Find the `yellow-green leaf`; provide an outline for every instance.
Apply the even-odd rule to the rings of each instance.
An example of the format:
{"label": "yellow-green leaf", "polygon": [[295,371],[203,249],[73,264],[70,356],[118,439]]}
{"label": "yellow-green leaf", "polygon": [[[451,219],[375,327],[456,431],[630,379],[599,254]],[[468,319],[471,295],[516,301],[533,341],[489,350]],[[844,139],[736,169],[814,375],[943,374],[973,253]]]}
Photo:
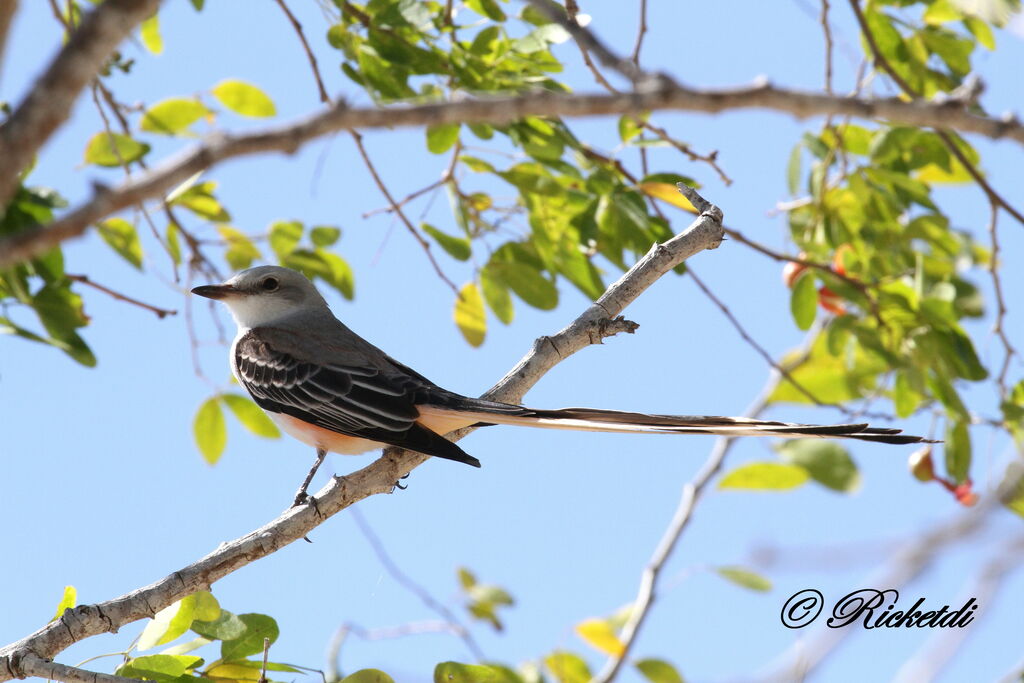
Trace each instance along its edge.
{"label": "yellow-green leaf", "polygon": [[797,439],[784,442],[778,449],[780,455],[787,463],[800,466],[806,470],[814,480],[831,489],[840,492],[852,492],[860,487],[860,475],[856,465],[844,447],[835,442],[813,439]]}
{"label": "yellow-green leaf", "polygon": [[195,616],[195,608],[197,604],[197,599],[194,593],[157,612],[147,624],[142,633],[137,644],[138,649],[143,651],[169,642],[177,638],[188,630]]}
{"label": "yellow-green leaf", "polygon": [[261,408],[248,398],[237,394],[223,394],[222,398],[224,402],[245,428],[256,435],[268,438],[279,438],[281,434],[279,429]]}
{"label": "yellow-green leaf", "polygon": [[754,591],[766,592],[771,590],[772,584],[770,580],[752,571],[741,567],[729,566],[715,567],[715,572],[731,582]]}
{"label": "yellow-green leaf", "polygon": [[544,658],[544,664],[558,683],[589,683],[592,677],[589,668],[584,660],[576,654],[564,651],[556,651]]}
{"label": "yellow-green leaf", "polygon": [[694,214],[698,213],[689,200],[681,194],[675,186],[670,183],[664,182],[642,182],[636,186],[640,191],[649,196],[663,201],[683,210]]}
{"label": "yellow-green leaf", "polygon": [[54,616],[50,621],[54,621],[60,618],[63,614],[65,610],[75,607],[77,603],[77,592],[74,586],[69,585],[65,587],[61,600],[58,605]]}
{"label": "yellow-green leaf", "polygon": [[217,397],[212,397],[201,404],[195,416],[193,426],[194,437],[197,445],[206,462],[212,465],[216,463],[223,453],[227,439],[226,424],[220,404]]}
{"label": "yellow-green leaf", "polygon": [[671,664],[663,660],[655,659],[642,659],[635,662],[636,667],[646,679],[652,683],[685,683],[683,678]]}
{"label": "yellow-green leaf", "polygon": [[605,654],[612,656],[620,656],[625,652],[625,647],[607,620],[591,618],[583,621],[576,625],[575,629],[577,634],[590,646]]}
{"label": "yellow-green leaf", "polygon": [[182,98],[170,98],[161,101],[148,108],[145,113],[141,122],[141,129],[148,132],[169,135],[175,135],[180,133],[197,121],[211,112],[204,104],[194,99]]}
{"label": "yellow-green leaf", "polygon": [[489,267],[481,269],[481,286],[484,298],[491,309],[502,323],[510,324],[514,317],[514,309],[512,299],[507,287],[501,282],[497,280]]}
{"label": "yellow-green leaf", "polygon": [[810,477],[809,473],[802,467],[787,464],[770,462],[756,462],[741,466],[725,475],[719,483],[718,488],[723,489],[770,490],[786,490],[798,487],[806,482]]}
{"label": "yellow-green leaf", "polygon": [[444,251],[457,260],[464,261],[470,257],[471,251],[470,243],[468,239],[455,237],[443,232],[435,227],[427,223],[421,223],[422,229],[436,241],[444,250]]}
{"label": "yellow-green leaf", "polygon": [[806,330],[812,326],[816,317],[818,298],[818,293],[815,287],[815,279],[807,271],[798,276],[791,293],[790,306],[792,315],[799,329]]}
{"label": "yellow-green leaf", "polygon": [[483,343],[486,333],[486,321],[482,298],[475,284],[470,282],[464,285],[459,293],[459,297],[456,301],[454,311],[454,317],[456,324],[468,343],[475,347],[479,346]]}
{"label": "yellow-green leaf", "polygon": [[459,137],[459,129],[460,127],[458,123],[432,125],[427,128],[426,135],[427,147],[429,151],[435,154],[441,154],[447,151],[455,144]]}
{"label": "yellow-green leaf", "polygon": [[160,32],[158,15],[154,14],[142,22],[140,29],[142,42],[149,52],[156,55],[162,54],[163,50],[163,41]]}
{"label": "yellow-green leaf", "polygon": [[[508,683],[509,679],[505,671],[496,666],[482,665],[472,665],[449,661],[440,663],[434,668],[434,683]],[[365,683],[376,683],[376,681],[368,681]]]}
{"label": "yellow-green leaf", "polygon": [[276,108],[270,97],[257,87],[248,83],[237,80],[225,80],[216,85],[211,91],[215,98],[228,108],[241,115],[252,117],[269,117],[276,115]]}
{"label": "yellow-green leaf", "polygon": [[141,244],[135,226],[123,218],[114,217],[105,220],[97,224],[101,238],[121,256],[136,268],[141,270],[143,255]]}
{"label": "yellow-green leaf", "polygon": [[84,162],[105,167],[116,167],[131,163],[140,159],[150,150],[150,145],[139,142],[126,135],[103,131],[92,136],[87,144],[84,155]]}

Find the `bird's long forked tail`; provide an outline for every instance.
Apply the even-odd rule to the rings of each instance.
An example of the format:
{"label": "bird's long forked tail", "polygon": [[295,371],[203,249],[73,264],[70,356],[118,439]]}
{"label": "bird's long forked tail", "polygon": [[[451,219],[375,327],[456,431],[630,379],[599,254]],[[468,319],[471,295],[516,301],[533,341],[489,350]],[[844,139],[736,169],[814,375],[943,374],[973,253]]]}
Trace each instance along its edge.
{"label": "bird's long forked tail", "polygon": [[743,436],[771,436],[783,438],[809,438],[850,439],[891,444],[936,443],[923,437],[902,434],[900,429],[870,427],[867,423],[824,425],[799,424],[734,417],[650,414],[587,408],[569,408],[550,410],[533,409],[482,400],[474,400],[456,408],[430,406],[428,410],[438,416],[448,413],[467,419],[474,419],[480,426],[500,424],[583,431],[630,433],[702,434],[736,437]]}

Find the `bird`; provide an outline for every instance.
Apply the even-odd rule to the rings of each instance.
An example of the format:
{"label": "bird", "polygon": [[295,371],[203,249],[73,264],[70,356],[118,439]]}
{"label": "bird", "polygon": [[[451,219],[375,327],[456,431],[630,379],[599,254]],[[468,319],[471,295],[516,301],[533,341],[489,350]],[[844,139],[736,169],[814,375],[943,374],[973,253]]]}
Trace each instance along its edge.
{"label": "bird", "polygon": [[507,425],[604,432],[692,434],[851,439],[890,444],[910,444],[930,441],[922,437],[902,434],[900,429],[871,427],[865,423],[826,425],[799,424],[735,417],[654,414],[590,408],[539,409],[465,396],[443,388],[359,336],[334,316],[328,304],[312,282],[300,272],[280,266],[257,266],[237,273],[223,283],[194,287],[191,293],[225,303],[238,327],[229,355],[232,374],[260,408],[286,433],[316,449],[317,460],[293,501],[297,505],[307,499],[306,488],[328,452],[355,455],[390,445],[480,468],[480,461],[443,435],[467,426]]}

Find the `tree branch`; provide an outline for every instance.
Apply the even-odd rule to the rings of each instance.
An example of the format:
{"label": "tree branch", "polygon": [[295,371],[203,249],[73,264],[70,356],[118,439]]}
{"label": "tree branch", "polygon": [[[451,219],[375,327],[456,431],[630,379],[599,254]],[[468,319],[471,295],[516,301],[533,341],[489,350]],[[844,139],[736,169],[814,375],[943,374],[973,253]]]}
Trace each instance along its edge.
{"label": "tree branch", "polygon": [[165,161],[150,172],[112,190],[97,184],[92,199],[48,225],[0,240],[0,269],[30,258],[82,233],[96,220],[148,198],[160,196],[198,172],[231,158],[277,151],[292,153],[309,141],[339,130],[407,127],[459,122],[505,123],[527,116],[588,116],[645,112],[651,110],[681,110],[714,113],[728,110],[758,108],[775,110],[799,117],[832,114],[872,119],[883,118],[919,126],[943,126],[996,139],[1010,138],[1024,145],[1024,126],[1015,118],[996,119],[970,113],[959,103],[904,102],[896,98],[869,99],[782,89],[766,84],[728,90],[696,90],[676,84],[662,84],[658,87],[631,93],[584,95],[540,93],[452,102],[381,108],[349,108],[341,102],[309,118],[250,134],[213,136],[205,143]]}
{"label": "tree branch", "polygon": [[[196,591],[208,589],[215,581],[305,536],[326,519],[368,496],[391,492],[396,481],[430,457],[388,448],[379,460],[347,476],[334,478],[316,495],[316,505],[295,506],[261,528],[221,546],[208,555],[154,583],[106,602],[69,609],[58,619],[25,638],[0,649],[0,682],[27,675],[22,667],[27,657],[51,658],[78,641],[103,633],[114,632],[131,622],[154,615],[159,610]],[[701,213],[686,230],[662,244],[657,244],[569,326],[553,336],[537,339],[532,349],[503,379],[482,396],[487,399],[516,402],[550,369],[579,349],[600,342],[610,332],[622,327],[609,322],[666,272],[697,252],[718,246],[722,238],[722,212],[688,188],[680,188]],[[457,439],[472,430],[466,429],[448,437]]]}
{"label": "tree branch", "polygon": [[6,42],[11,26],[13,22],[13,18],[17,11],[18,5],[18,0],[8,0],[0,4],[0,66],[4,61],[4,57]]}
{"label": "tree branch", "polygon": [[67,683],[136,683],[136,679],[107,674],[98,673],[46,660],[30,653],[19,658],[16,665],[21,674],[22,678],[30,676]]}
{"label": "tree branch", "polygon": [[41,77],[34,83],[25,99],[0,128],[0,207],[6,206],[14,194],[20,173],[57,128],[69,117],[72,107],[82,89],[96,76],[110,54],[132,29],[157,10],[161,0],[107,0],[87,15]]}

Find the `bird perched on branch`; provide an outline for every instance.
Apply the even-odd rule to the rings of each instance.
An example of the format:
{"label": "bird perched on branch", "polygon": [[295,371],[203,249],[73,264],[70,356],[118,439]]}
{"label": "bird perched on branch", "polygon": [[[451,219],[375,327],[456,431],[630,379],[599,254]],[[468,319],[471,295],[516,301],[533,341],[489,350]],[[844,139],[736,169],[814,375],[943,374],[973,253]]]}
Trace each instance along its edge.
{"label": "bird perched on branch", "polygon": [[828,438],[841,438],[895,444],[926,442],[922,437],[901,434],[899,429],[871,428],[867,424],[807,425],[733,417],[649,414],[588,408],[538,409],[469,397],[445,390],[357,335],[335,317],[314,285],[302,273],[282,267],[262,266],[242,271],[222,284],[195,287],[192,293],[226,303],[239,329],[229,354],[233,374],[254,400],[286,433],[317,449],[317,461],[295,499],[298,504],[305,498],[305,489],[327,452],[356,454],[390,445],[479,467],[481,462],[442,435],[470,425],[511,425],[587,431]]}

